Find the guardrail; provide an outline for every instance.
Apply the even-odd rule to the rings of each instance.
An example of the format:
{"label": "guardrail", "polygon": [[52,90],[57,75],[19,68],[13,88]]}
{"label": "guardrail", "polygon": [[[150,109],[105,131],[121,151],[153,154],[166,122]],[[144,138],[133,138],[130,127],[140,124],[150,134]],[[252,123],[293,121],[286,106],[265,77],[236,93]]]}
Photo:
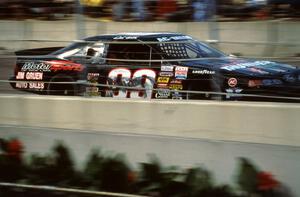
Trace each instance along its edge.
{"label": "guardrail", "polygon": [[[109,88],[113,91],[115,89],[131,90],[140,91],[152,91],[156,92],[163,91],[167,91],[171,93],[177,93],[187,95],[187,94],[198,95],[205,95],[208,97],[209,95],[224,96],[229,99],[230,98],[234,97],[239,98],[245,97],[245,98],[266,99],[282,100],[291,101],[300,101],[300,97],[277,96],[273,96],[254,94],[231,93],[220,92],[210,91],[201,91],[181,90],[161,89],[157,88],[153,88],[131,87],[118,85],[98,84],[86,82],[53,82],[43,81],[44,84],[62,84],[60,85],[66,84],[79,85],[89,87],[102,87]],[[0,80],[0,83],[24,83],[37,82],[35,81],[28,81],[16,80],[18,81],[10,80]],[[46,93],[52,90],[42,90],[39,92],[44,92]],[[82,96],[92,96],[94,95],[85,94]],[[188,96],[185,100],[189,100]],[[222,98],[218,99],[216,100],[222,100],[220,99]]]}
{"label": "guardrail", "polygon": [[49,192],[59,192],[76,194],[81,195],[103,196],[112,197],[146,197],[148,196],[136,195],[121,193],[116,193],[108,192],[94,191],[77,189],[67,188],[56,187],[52,186],[36,185],[19,184],[15,183],[10,183],[0,182],[0,188],[10,188],[18,190],[18,189],[33,190],[41,190]]}

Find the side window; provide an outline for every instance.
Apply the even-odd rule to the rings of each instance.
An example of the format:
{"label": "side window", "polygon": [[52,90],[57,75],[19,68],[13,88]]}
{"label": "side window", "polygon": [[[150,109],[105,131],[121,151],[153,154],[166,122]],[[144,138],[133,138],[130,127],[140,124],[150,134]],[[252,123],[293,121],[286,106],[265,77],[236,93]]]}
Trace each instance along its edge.
{"label": "side window", "polygon": [[100,42],[95,42],[97,43],[88,43],[78,44],[76,45],[72,48],[59,55],[62,58],[66,58],[72,60],[88,60],[92,62],[97,62],[104,61],[103,58],[105,55],[105,44],[104,44]]}
{"label": "side window", "polygon": [[164,54],[160,49],[159,44],[152,44],[148,45],[151,47],[151,60],[160,60],[164,59]]}
{"label": "side window", "polygon": [[91,45],[87,46],[86,51],[86,57],[92,60],[92,62],[97,63],[104,63],[105,61],[104,57],[105,59],[106,48],[105,44],[98,42]]}
{"label": "side window", "polygon": [[[150,47],[146,45],[142,44],[110,44],[108,48],[107,54],[107,58],[108,62],[113,64],[114,63],[133,64],[145,65],[149,65],[150,53]],[[142,61],[145,60],[145,62]],[[116,60],[113,59],[118,59]]]}

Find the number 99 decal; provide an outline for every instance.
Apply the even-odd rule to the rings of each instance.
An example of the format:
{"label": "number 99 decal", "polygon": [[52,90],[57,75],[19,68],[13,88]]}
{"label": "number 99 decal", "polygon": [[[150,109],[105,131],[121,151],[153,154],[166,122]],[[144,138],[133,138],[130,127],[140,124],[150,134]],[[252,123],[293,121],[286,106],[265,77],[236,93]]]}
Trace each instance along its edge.
{"label": "number 99 decal", "polygon": [[[111,70],[108,75],[108,80],[107,82],[109,85],[124,86],[124,88],[113,88],[108,95],[113,96],[111,97],[126,98],[150,98],[152,97],[153,87],[155,82],[156,74],[153,70],[147,69],[142,69],[135,71],[132,75],[132,73],[129,69],[125,68],[118,68]],[[128,89],[125,87],[129,87],[144,88],[144,90],[140,90]]]}

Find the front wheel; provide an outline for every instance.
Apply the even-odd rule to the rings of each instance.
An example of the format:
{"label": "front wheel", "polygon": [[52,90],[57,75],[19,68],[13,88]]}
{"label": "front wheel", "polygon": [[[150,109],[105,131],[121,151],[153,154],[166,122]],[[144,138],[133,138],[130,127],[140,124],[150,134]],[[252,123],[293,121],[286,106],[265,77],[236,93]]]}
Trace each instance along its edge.
{"label": "front wheel", "polygon": [[[222,94],[218,94],[221,93],[223,93],[223,82],[222,77],[220,78],[212,78],[208,80],[198,80],[192,81],[188,84],[187,85],[187,92],[185,97],[188,101],[189,99],[196,100],[225,100],[226,98],[226,96]],[[196,92],[199,91],[199,93]]]}

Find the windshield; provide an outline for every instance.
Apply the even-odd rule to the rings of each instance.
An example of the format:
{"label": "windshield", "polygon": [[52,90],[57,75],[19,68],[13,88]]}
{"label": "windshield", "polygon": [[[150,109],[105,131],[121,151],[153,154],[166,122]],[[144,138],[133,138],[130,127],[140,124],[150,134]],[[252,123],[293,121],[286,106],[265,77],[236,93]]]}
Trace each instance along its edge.
{"label": "windshield", "polygon": [[105,46],[103,43],[99,42],[78,42],[80,43],[75,43],[68,46],[51,54],[56,55],[61,58],[66,58],[66,59],[74,57],[80,57],[93,58],[98,57],[98,58],[103,56]]}
{"label": "windshield", "polygon": [[73,43],[66,47],[52,53],[52,55],[59,55],[72,51],[77,51],[77,52],[81,50],[82,48],[86,48],[84,47],[86,46],[90,43],[84,42],[77,42]]}

